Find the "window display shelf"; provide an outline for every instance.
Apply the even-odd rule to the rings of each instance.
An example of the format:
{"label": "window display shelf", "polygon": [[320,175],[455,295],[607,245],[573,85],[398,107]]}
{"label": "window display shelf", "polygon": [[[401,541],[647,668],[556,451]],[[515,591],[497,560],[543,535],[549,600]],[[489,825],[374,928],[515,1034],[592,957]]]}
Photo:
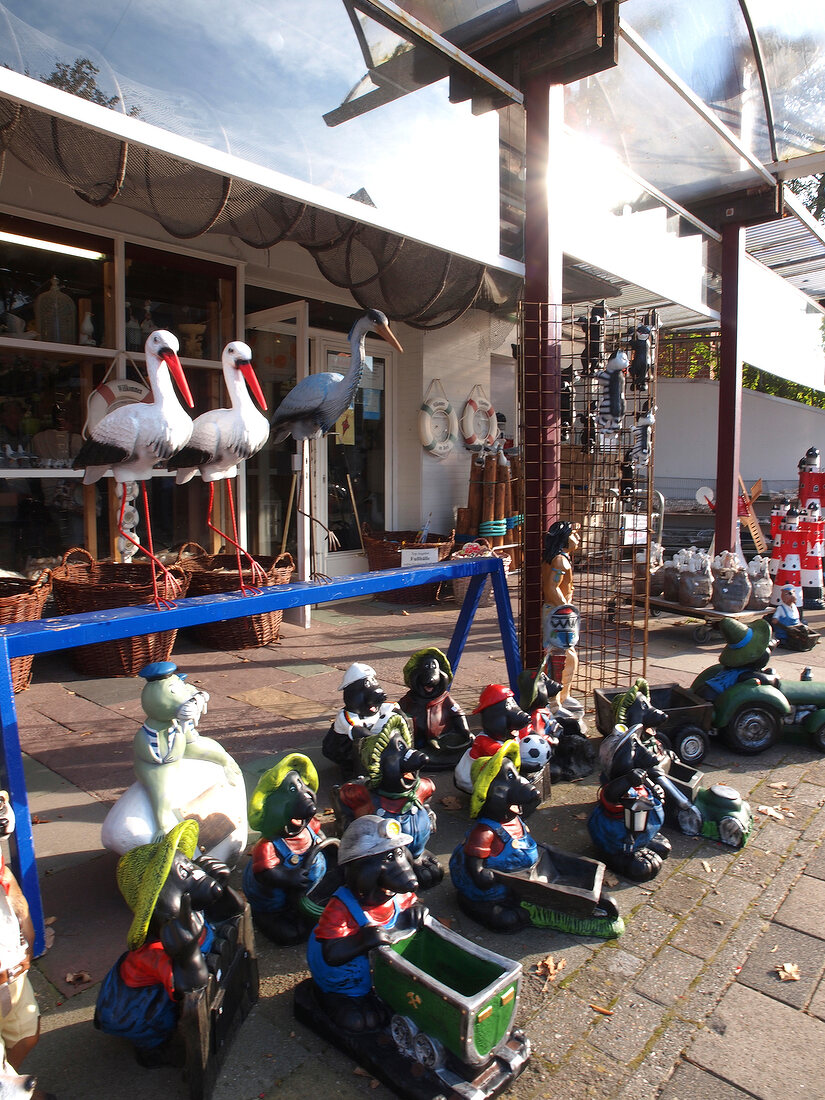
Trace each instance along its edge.
{"label": "window display shelf", "polygon": [[35,339],[23,339],[5,336],[0,336],[0,348],[17,350],[30,356],[51,356],[76,359],[88,358],[105,359],[111,360],[121,353],[115,349],[86,345],[74,345],[52,343]]}

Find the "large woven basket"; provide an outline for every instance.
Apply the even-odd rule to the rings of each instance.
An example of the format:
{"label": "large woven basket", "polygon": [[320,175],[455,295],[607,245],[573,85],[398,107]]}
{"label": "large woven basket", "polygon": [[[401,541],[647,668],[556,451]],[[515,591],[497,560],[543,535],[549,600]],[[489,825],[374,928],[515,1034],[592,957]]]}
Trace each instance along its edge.
{"label": "large woven basket", "polygon": [[[283,615],[282,611],[278,610],[192,627],[192,634],[202,644],[210,648],[230,650],[263,646],[278,641]],[[190,577],[188,594],[193,597],[238,591],[240,587],[236,555],[227,553],[211,555],[198,543],[188,542],[182,547],[176,562]],[[294,560],[288,552],[277,557],[260,556],[255,559],[266,572],[266,578],[262,583],[253,578],[251,569],[243,569],[244,584],[252,589],[290,583],[295,569]]]}
{"label": "large woven basket", "polygon": [[[374,532],[365,523],[361,529],[370,571],[377,571],[402,567],[402,549],[438,549],[438,561],[448,559],[454,547],[454,532],[449,536],[430,534],[427,542],[417,542],[418,531],[386,531]],[[401,588],[381,593],[380,600],[396,604],[424,604],[436,602],[441,584],[424,584],[418,586]]]}
{"label": "large woven basket", "polygon": [[[95,560],[84,548],[72,548],[65,553],[61,565],[53,570],[52,582],[56,608],[61,615],[149,604],[154,602],[152,572],[155,567],[149,561],[122,563]],[[90,677],[135,676],[147,663],[168,660],[178,631],[171,630],[73,648],[73,662],[78,671]],[[185,596],[189,581],[188,573],[173,565],[170,571],[181,586],[181,596]],[[162,593],[163,585],[159,577],[158,583]]]}
{"label": "large woven basket", "polygon": [[[51,572],[44,569],[34,581],[21,578],[0,578],[0,625],[4,625],[41,618],[44,605],[51,591]],[[13,689],[15,693],[23,691],[30,685],[31,679],[33,655],[14,658],[10,661]]]}

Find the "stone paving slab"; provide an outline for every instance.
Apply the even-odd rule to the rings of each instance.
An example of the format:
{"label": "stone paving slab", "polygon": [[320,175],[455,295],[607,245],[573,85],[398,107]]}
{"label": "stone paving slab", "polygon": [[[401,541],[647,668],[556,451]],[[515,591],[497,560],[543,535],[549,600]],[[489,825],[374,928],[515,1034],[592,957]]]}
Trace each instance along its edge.
{"label": "stone paving slab", "polygon": [[[739,982],[798,1009],[803,1009],[810,999],[825,968],[825,957],[822,940],[776,923],[771,923],[757,941],[752,949],[737,978]],[[799,969],[800,981],[782,980],[776,970],[787,964],[795,964]]]}
{"label": "stone paving slab", "polygon": [[804,875],[797,882],[793,889],[777,911],[775,919],[779,923],[806,933],[821,940],[825,939],[825,923],[822,916],[825,911],[825,881]]}
{"label": "stone paving slab", "polygon": [[822,1068],[822,1052],[825,1047],[825,1024],[739,983],[734,983],[723,997],[705,1029],[701,1031],[687,1052],[687,1059],[701,1068],[716,1074],[761,1100],[786,1100],[790,1097],[815,1097],[821,1094]]}
{"label": "stone paving slab", "polygon": [[677,1068],[659,1095],[659,1100],[752,1100],[753,1094],[747,1093],[733,1085],[689,1063],[682,1063]]}

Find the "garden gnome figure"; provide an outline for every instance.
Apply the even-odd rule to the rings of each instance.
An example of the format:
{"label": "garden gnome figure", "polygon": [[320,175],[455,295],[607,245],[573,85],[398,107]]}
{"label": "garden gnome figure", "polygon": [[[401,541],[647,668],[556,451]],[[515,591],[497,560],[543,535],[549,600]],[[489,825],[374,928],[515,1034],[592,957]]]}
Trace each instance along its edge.
{"label": "garden gnome figure", "polygon": [[[27,901],[14,875],[0,853],[0,966],[7,978],[0,989],[0,1073],[12,1075],[19,1072],[24,1059],[37,1043],[40,1035],[40,1013],[27,972],[31,964],[34,930]],[[15,829],[15,816],[6,791],[0,791],[0,837],[9,837]]]}
{"label": "garden gnome figure", "polygon": [[780,600],[773,612],[770,621],[773,634],[779,644],[796,651],[806,651],[811,649],[820,641],[820,635],[805,624],[800,614],[798,605],[797,588],[794,584],[788,583],[783,586],[780,592]]}
{"label": "garden gnome figure", "polygon": [[564,713],[579,717],[584,713],[583,705],[570,694],[578,663],[576,648],[579,631],[579,617],[577,609],[572,605],[573,589],[573,571],[570,553],[579,548],[581,525],[557,520],[546,533],[542,569],[542,590],[544,603],[542,617],[544,651],[549,653],[552,676],[563,685],[557,701]]}

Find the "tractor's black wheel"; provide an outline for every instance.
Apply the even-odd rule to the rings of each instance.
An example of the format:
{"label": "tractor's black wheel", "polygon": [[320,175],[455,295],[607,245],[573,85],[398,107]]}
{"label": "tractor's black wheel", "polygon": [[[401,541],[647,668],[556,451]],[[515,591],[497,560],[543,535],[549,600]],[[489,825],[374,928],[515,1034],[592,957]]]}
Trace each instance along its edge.
{"label": "tractor's black wheel", "polygon": [[747,755],[755,755],[772,746],[777,741],[779,730],[779,722],[775,713],[768,708],[757,704],[745,704],[737,710],[724,730],[725,741],[737,751]]}

